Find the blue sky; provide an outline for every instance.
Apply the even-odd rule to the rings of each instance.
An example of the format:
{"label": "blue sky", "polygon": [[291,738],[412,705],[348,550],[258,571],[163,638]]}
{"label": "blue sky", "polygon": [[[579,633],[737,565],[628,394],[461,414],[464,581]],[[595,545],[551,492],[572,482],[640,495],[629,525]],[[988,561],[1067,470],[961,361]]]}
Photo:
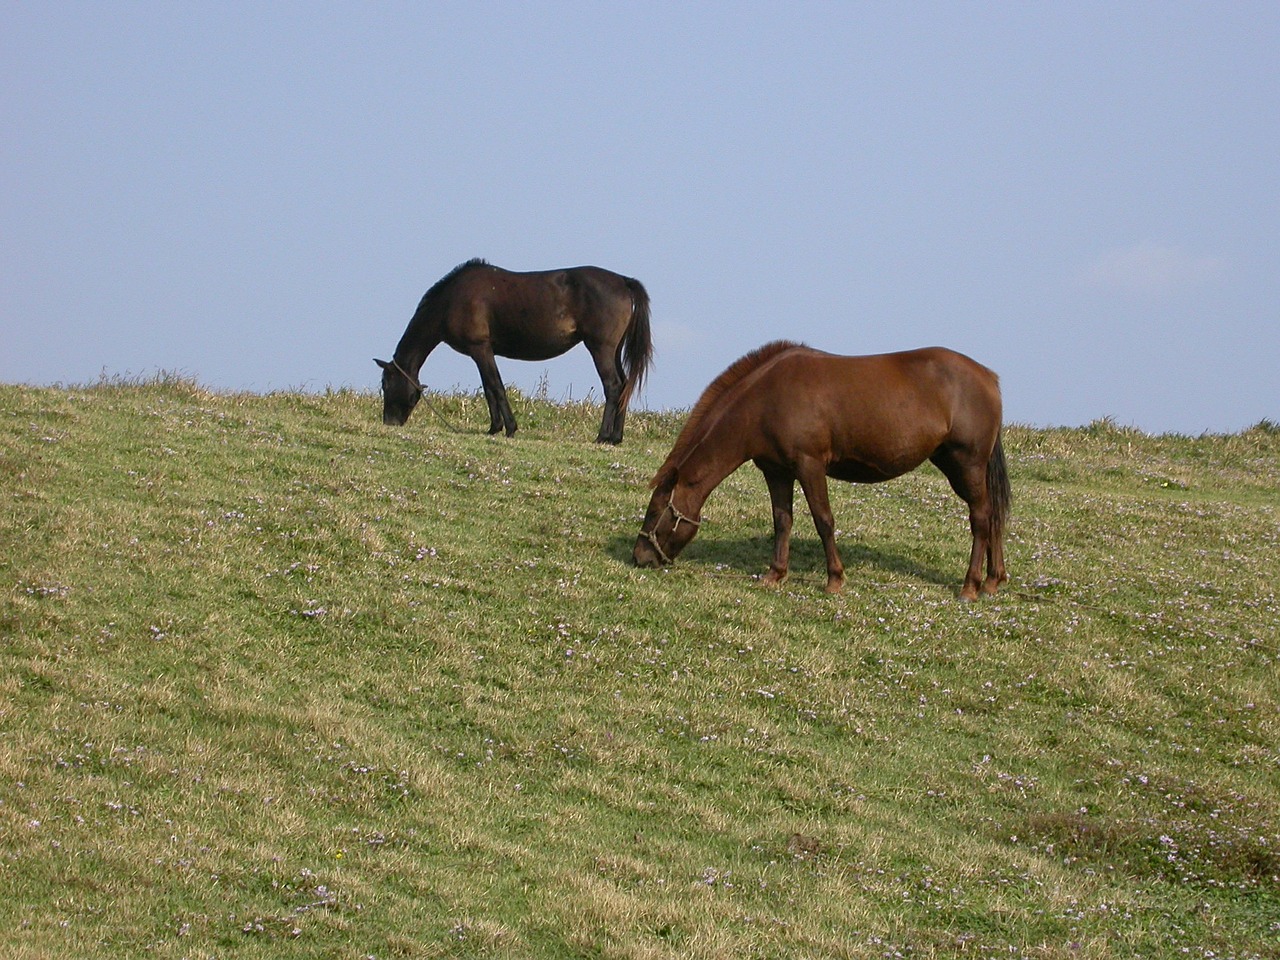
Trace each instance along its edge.
{"label": "blue sky", "polygon": [[[652,298],[658,360],[640,403],[651,408],[688,407],[717,372],[745,351],[782,336],[851,355],[942,344],[967,353],[1001,373],[1008,422],[1076,426],[1103,417],[1152,432],[1236,431],[1280,413],[1280,3],[868,3],[6,3],[0,22],[0,382],[76,384],[171,370],[225,390],[377,388],[376,356],[389,356],[425,288],[473,255],[521,271],[591,263],[642,279]],[[531,390],[544,376],[553,397],[601,395],[584,349],[545,363],[499,362],[507,381]],[[422,368],[435,388],[479,389],[474,366],[442,347]]]}

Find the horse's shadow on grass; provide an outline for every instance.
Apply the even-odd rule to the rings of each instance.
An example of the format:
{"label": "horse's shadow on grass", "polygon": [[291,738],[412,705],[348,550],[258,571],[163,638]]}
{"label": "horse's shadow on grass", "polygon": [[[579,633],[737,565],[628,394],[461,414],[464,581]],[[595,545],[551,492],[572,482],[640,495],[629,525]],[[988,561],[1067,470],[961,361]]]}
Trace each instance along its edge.
{"label": "horse's shadow on grass", "polygon": [[[746,578],[766,572],[772,558],[773,542],[771,536],[711,538],[693,540],[674,563],[692,570],[702,568],[717,571],[726,568],[742,572]],[[935,567],[920,562],[918,558],[885,548],[866,545],[857,541],[841,540],[837,546],[845,567],[846,581],[855,581],[868,570],[879,571],[951,589],[959,580],[966,557],[957,559],[957,573],[951,575]],[[792,539],[789,567],[790,578],[826,579],[825,555],[819,540],[799,537]],[[607,550],[611,557],[628,565],[633,564],[632,551],[637,537],[618,534],[610,538]]]}

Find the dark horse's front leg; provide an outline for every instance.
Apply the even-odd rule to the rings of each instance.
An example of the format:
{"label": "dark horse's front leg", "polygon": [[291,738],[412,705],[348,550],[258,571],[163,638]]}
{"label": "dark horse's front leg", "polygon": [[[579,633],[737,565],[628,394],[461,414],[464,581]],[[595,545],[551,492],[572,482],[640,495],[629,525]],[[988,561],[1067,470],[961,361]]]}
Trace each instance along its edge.
{"label": "dark horse's front leg", "polygon": [[505,428],[507,436],[512,436],[518,430],[490,343],[477,344],[470,348],[469,354],[477,365],[490,415],[490,424],[489,433],[494,434]]}

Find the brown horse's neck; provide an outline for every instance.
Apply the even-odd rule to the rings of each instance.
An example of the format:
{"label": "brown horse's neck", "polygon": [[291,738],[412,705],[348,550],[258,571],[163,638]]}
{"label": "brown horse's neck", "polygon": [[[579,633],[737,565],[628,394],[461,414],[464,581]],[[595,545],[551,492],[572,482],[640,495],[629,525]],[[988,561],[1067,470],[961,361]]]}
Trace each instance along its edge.
{"label": "brown horse's neck", "polygon": [[702,506],[712,491],[746,461],[747,457],[733,449],[734,445],[726,441],[728,431],[718,431],[712,428],[676,468],[672,496],[680,509],[700,514]]}
{"label": "brown horse's neck", "polygon": [[686,421],[669,455],[655,478],[655,486],[667,473],[674,473],[676,469],[697,447],[705,442],[709,434],[716,430],[726,405],[734,402],[729,398],[732,391],[779,357],[795,349],[805,349],[802,345],[787,341],[774,341],[742,357],[717,377],[703,392]]}

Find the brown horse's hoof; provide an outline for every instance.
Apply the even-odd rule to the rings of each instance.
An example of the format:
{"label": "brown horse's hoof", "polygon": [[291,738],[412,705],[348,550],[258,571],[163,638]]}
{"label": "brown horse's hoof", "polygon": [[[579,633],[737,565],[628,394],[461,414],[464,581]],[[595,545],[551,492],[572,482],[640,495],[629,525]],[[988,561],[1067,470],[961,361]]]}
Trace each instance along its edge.
{"label": "brown horse's hoof", "polygon": [[779,585],[787,578],[787,571],[780,572],[770,569],[759,579],[763,585],[771,587]]}

